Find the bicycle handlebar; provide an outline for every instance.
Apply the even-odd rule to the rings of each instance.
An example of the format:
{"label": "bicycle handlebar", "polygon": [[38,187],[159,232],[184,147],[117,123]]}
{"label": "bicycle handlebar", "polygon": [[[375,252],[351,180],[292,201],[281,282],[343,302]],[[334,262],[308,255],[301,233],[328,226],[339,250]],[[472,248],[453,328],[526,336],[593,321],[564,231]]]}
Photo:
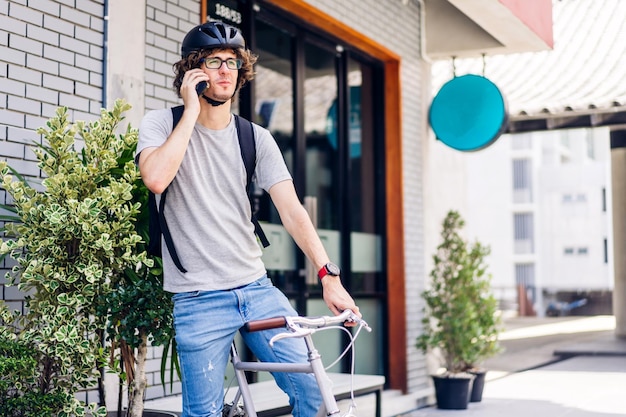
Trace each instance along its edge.
{"label": "bicycle handlebar", "polygon": [[286,317],[285,316],[250,321],[245,324],[246,331],[253,332],[271,329],[285,327],[287,323]]}
{"label": "bicycle handlebar", "polygon": [[324,316],[314,317],[300,316],[284,317],[286,316],[250,321],[245,324],[246,330],[252,332],[284,327],[289,327],[293,325],[301,327],[314,329],[351,322],[361,323],[366,330],[371,330],[365,321],[348,309],[336,316]]}

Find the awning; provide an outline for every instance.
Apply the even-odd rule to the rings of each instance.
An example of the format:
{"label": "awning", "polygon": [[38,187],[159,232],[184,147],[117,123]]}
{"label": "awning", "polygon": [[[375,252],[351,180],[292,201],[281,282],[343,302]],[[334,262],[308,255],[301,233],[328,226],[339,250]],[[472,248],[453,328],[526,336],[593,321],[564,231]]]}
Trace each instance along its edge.
{"label": "awning", "polygon": [[573,127],[626,124],[626,0],[555,0],[553,6],[554,32],[554,50],[548,51],[489,56],[466,59],[450,59],[433,63],[432,70],[434,93],[455,74],[459,76],[468,73],[483,75],[496,84],[502,91],[507,102],[510,119],[508,131],[513,132]]}

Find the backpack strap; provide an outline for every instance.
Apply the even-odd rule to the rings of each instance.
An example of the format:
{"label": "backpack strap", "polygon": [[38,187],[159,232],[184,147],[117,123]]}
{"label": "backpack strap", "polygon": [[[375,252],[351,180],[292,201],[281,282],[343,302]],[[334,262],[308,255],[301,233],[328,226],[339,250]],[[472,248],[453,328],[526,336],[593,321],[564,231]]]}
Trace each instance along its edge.
{"label": "backpack strap", "polygon": [[172,113],[173,117],[173,128],[172,130],[176,127],[180,120],[184,111],[184,107],[183,105],[179,105],[171,108]]}
{"label": "backpack strap", "polygon": [[[150,242],[148,248],[148,253],[155,256],[162,257],[161,242],[162,235],[167,248],[174,263],[181,272],[188,272],[183,266],[177,254],[169,228],[164,215],[164,207],[168,189],[166,188],[161,194],[160,200],[157,208],[155,193],[149,192],[149,199],[148,203],[150,218]],[[171,108],[173,119],[172,131],[181,119],[184,108],[182,105]]]}
{"label": "backpack strap", "polygon": [[187,271],[182,265],[175,248],[173,240],[168,226],[164,214],[164,207],[166,199],[167,191],[167,187],[162,193],[159,203],[158,216],[160,226],[161,230],[163,236],[169,253],[174,263],[181,272],[186,273]]}
{"label": "backpack strap", "polygon": [[242,157],[245,167],[247,176],[246,181],[246,190],[252,211],[251,221],[254,226],[256,234],[264,247],[268,247],[270,244],[258,221],[254,207],[252,193],[252,179],[256,165],[256,146],[253,126],[251,122],[237,115],[234,115],[236,128]]}

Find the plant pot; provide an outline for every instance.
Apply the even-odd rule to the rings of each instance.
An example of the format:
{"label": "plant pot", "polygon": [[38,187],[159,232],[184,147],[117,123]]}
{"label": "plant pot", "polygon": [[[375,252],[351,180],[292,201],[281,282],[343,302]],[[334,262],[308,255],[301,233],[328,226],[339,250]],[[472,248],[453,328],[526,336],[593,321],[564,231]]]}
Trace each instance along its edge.
{"label": "plant pot", "polygon": [[437,408],[442,409],[466,409],[468,406],[471,388],[472,376],[468,374],[467,376],[453,376],[455,377],[434,375],[432,376],[434,384],[437,403]]}
{"label": "plant pot", "polygon": [[[168,411],[150,410],[144,410],[143,415],[142,417],[178,417],[179,415],[173,412]],[[117,411],[108,411],[107,413],[107,417],[118,417],[118,415]],[[124,412],[121,416],[125,416]]]}
{"label": "plant pot", "polygon": [[487,370],[473,370],[468,372],[474,376],[474,377],[470,394],[470,402],[481,402],[482,400],[483,391],[485,383],[486,376]]}

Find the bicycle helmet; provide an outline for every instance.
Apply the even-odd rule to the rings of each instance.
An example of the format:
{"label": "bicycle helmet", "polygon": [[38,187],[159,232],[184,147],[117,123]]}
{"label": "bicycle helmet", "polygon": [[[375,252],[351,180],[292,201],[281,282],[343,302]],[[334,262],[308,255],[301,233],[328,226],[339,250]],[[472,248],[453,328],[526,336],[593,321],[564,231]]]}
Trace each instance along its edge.
{"label": "bicycle helmet", "polygon": [[239,29],[221,22],[207,22],[197,26],[187,33],[182,43],[181,52],[183,58],[195,51],[210,48],[240,48],[245,49],[245,41]]}

